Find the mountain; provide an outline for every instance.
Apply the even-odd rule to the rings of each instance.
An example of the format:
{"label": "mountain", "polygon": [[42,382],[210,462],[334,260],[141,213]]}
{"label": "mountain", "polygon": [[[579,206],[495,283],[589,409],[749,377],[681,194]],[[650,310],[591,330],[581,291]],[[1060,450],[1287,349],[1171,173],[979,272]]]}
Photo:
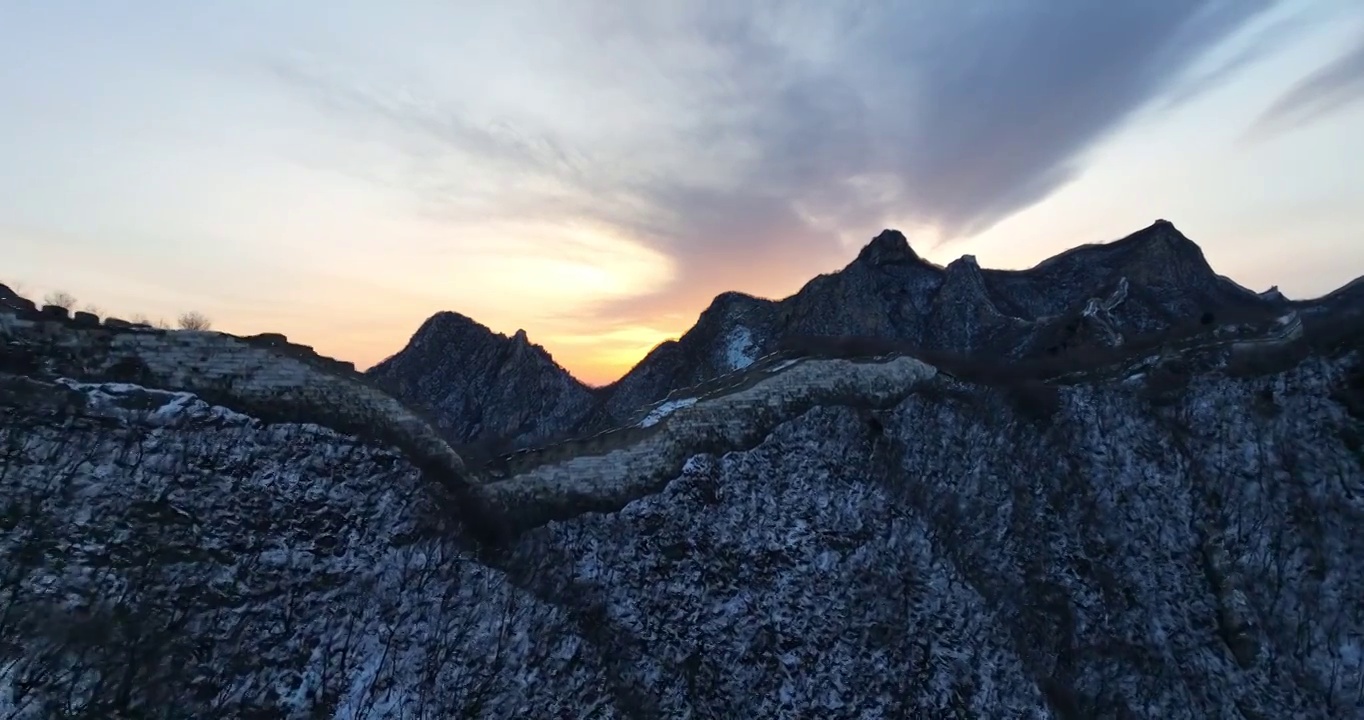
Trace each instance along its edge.
{"label": "mountain", "polygon": [[[461,441],[505,436],[510,446],[525,447],[550,438],[587,434],[627,422],[636,411],[678,391],[743,369],[762,356],[825,337],[876,338],[933,352],[1024,361],[1108,350],[1133,341],[1225,322],[1265,322],[1294,305],[1275,293],[1257,294],[1212,271],[1199,247],[1163,219],[1118,241],[1075,247],[1024,271],[982,269],[971,255],[941,267],[920,257],[900,231],[886,230],[870,241],[846,268],[814,278],[793,295],[777,302],[734,292],[718,295],[683,336],[660,344],[619,380],[593,392],[579,385],[541,351],[524,365],[508,366],[493,360],[509,344],[486,330],[417,338],[398,358],[373,373],[405,401],[426,404],[442,427],[456,428]],[[541,406],[554,409],[536,414],[526,408]],[[459,327],[475,325],[464,318]]]}
{"label": "mountain", "polygon": [[483,443],[493,440],[519,447],[542,442],[565,428],[578,427],[594,417],[599,405],[595,394],[556,363],[541,346],[530,343],[523,330],[508,338],[460,314],[442,311],[425,321],[402,351],[371,368],[366,375],[397,398],[425,411],[440,431],[455,444]]}
{"label": "mountain", "polygon": [[[1320,305],[1309,323],[1289,310],[1264,327],[1221,324],[1040,387],[967,380],[907,356],[758,358],[742,372],[655,408],[634,427],[521,456],[503,479],[469,477],[474,494],[520,526],[495,547],[473,539],[426,472],[382,434],[340,431],[352,394],[326,395],[335,412],[290,415],[303,392],[256,406],[248,389],[295,366],[265,346],[234,355],[255,374],[209,398],[176,387],[216,387],[200,377],[157,370],[198,361],[203,343],[215,342],[206,364],[257,341],[211,333],[159,333],[0,319],[0,352],[36,355],[28,370],[0,376],[0,714],[20,720],[61,717],[329,718],[686,717],[739,718],[1359,718],[1364,629],[1364,361],[1364,326],[1335,305]],[[102,377],[133,353],[150,370],[137,382]]]}
{"label": "mountain", "polygon": [[[660,400],[672,391],[738,369],[753,359],[778,349],[785,339],[802,336],[858,336],[895,340],[930,350],[1015,358],[1034,357],[1087,333],[1095,338],[1078,345],[1106,344],[1119,338],[1164,332],[1181,324],[1194,323],[1206,312],[1261,319],[1283,308],[1283,304],[1263,298],[1212,271],[1199,248],[1167,221],[1162,220],[1119,241],[1075,248],[1022,271],[981,269],[973,256],[964,256],[943,268],[920,258],[900,232],[888,229],[876,237],[843,270],[816,278],[791,297],[772,303],[730,293],[717,298],[688,333],[655,349],[619,381],[606,389],[612,414]],[[1085,313],[1091,299],[1099,300],[1094,311]]]}

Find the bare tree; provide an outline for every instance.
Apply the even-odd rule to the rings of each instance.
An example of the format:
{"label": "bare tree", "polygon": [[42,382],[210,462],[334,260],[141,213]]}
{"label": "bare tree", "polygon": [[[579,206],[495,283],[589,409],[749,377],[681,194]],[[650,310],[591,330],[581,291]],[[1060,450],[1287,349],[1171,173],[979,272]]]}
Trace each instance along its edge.
{"label": "bare tree", "polygon": [[98,316],[102,315],[102,311],[98,306],[91,303],[87,303],[82,309],[84,312],[92,314]]}
{"label": "bare tree", "polygon": [[196,311],[191,311],[181,314],[178,320],[179,326],[183,330],[205,331],[211,329],[211,322],[208,317]]}
{"label": "bare tree", "polygon": [[44,298],[44,304],[60,307],[69,310],[76,305],[76,298],[68,292],[57,290],[48,293]]}

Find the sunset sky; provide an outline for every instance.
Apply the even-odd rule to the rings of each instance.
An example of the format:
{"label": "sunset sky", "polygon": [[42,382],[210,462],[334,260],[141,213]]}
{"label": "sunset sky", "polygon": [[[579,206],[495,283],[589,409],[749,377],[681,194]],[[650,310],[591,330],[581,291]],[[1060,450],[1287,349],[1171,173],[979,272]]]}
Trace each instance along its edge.
{"label": "sunset sky", "polygon": [[1111,240],[1166,217],[1200,244],[1217,270],[1258,291],[1276,283],[1290,297],[1318,296],[1364,273],[1364,8],[1359,1],[1033,0],[717,2],[373,0],[0,0],[0,280],[33,297],[61,288],[110,315],[166,317],[198,309],[229,333],[279,332],[364,368],[401,348],[423,319],[440,310],[457,310],[509,335],[522,327],[582,380],[598,383],[616,378],[652,346],[687,329],[716,293],[731,289],[776,298],[845,263],[882,227],[900,228],[922,254],[942,264],[969,252],[987,267],[1022,268],[1075,244]]}

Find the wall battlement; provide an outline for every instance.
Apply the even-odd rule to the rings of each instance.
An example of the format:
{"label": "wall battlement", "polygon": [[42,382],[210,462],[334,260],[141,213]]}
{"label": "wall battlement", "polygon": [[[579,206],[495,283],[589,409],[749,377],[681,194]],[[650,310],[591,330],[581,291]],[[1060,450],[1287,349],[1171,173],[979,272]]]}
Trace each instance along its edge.
{"label": "wall battlement", "polygon": [[159,389],[193,392],[211,402],[270,421],[310,422],[398,448],[420,469],[459,489],[467,483],[464,462],[424,419],[395,399],[371,385],[348,363],[320,356],[309,347],[288,342],[284,335],[269,334],[241,337],[213,331],[167,331],[107,318],[103,323],[85,312],[70,316],[60,308],[38,308],[11,300],[0,308],[0,371],[70,377],[75,380],[132,382]]}

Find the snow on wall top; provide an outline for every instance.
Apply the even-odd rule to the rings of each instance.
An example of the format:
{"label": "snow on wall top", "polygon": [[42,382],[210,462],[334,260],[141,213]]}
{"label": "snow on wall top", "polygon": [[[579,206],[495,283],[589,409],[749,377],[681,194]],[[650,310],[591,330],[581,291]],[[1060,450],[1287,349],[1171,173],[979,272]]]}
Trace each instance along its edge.
{"label": "snow on wall top", "polygon": [[[581,456],[528,469],[504,480],[472,486],[463,461],[427,422],[388,395],[358,379],[277,349],[278,343],[263,343],[222,333],[80,325],[51,318],[24,318],[9,313],[0,324],[0,346],[13,353],[22,348],[60,365],[68,386],[101,396],[119,392],[119,382],[201,396],[205,402],[261,417],[308,422],[398,447],[418,468],[435,472],[482,512],[495,511],[489,520],[504,520],[515,530],[596,508],[618,507],[674,476],[688,456],[709,450],[746,447],[760,441],[777,424],[816,405],[848,401],[877,404],[899,401],[921,380],[934,376],[934,368],[907,357],[849,360],[804,360],[769,368],[757,378],[688,402],[677,402],[640,423],[645,434],[632,436],[610,451],[598,456],[591,447],[579,448]],[[194,402],[194,398],[176,396],[171,405]],[[97,386],[76,386],[84,382],[101,383]]]}
{"label": "snow on wall top", "polygon": [[658,490],[680,472],[688,458],[700,452],[720,452],[754,447],[780,423],[818,405],[844,403],[885,407],[898,402],[937,373],[934,367],[907,356],[863,360],[807,359],[783,367],[780,372],[759,375],[757,381],[720,394],[687,403],[675,402],[650,425],[654,431],[602,454],[581,454],[526,470],[510,478],[478,486],[477,491],[491,506],[502,510],[512,532],[589,512],[611,511]]}
{"label": "snow on wall top", "polygon": [[84,324],[53,316],[23,317],[14,312],[0,312],[0,354],[33,359],[34,364],[78,381],[126,381],[151,388],[194,393],[209,402],[268,419],[311,422],[375,442],[397,446],[417,466],[449,482],[463,484],[466,471],[463,461],[426,421],[392,397],[366,383],[360,375],[347,371],[344,363],[317,356],[310,349],[288,343],[282,334],[245,338],[211,331],[167,331],[115,325]]}

